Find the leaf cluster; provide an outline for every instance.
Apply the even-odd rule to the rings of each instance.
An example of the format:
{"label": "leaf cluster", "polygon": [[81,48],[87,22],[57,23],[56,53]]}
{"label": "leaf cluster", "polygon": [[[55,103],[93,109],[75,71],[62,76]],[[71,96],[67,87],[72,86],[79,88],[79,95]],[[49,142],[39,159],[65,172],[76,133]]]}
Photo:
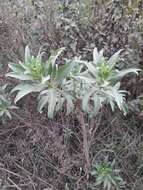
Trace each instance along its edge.
{"label": "leaf cluster", "polygon": [[117,190],[121,189],[124,185],[124,182],[122,178],[119,173],[120,173],[120,170],[114,169],[114,167],[115,161],[111,162],[113,163],[107,162],[99,163],[95,165],[93,170],[91,171],[91,175],[95,177],[96,177],[96,181],[95,186],[96,187],[102,186],[103,188],[103,189],[107,190],[111,190],[113,187]]}
{"label": "leaf cluster", "polygon": [[91,116],[95,116],[104,104],[109,104],[114,112],[115,108],[115,105],[117,105],[119,109],[125,112],[125,97],[126,91],[120,89],[120,80],[126,75],[130,73],[138,74],[139,69],[128,69],[120,71],[116,68],[116,64],[119,60],[119,55],[122,50],[117,52],[108,60],[103,54],[103,50],[98,52],[97,48],[94,48],[93,55],[93,61],[84,61],[78,58],[74,58],[69,60],[65,59],[64,65],[57,65],[57,59],[61,54],[65,48],[61,48],[53,52],[46,62],[43,62],[42,57],[44,52],[39,52],[35,58],[31,53],[28,45],[25,50],[25,58],[24,62],[14,63],[10,63],[9,67],[12,71],[6,75],[20,80],[20,84],[17,85],[11,92],[18,91],[18,92],[15,98],[15,103],[28,94],[33,92],[38,93],[37,97],[38,101],[38,111],[42,112],[46,106],[48,110],[48,117],[53,118],[54,114],[62,109],[66,104],[66,109],[68,114],[72,111],[78,102],[81,102],[83,111],[87,113]]}
{"label": "leaf cluster", "polygon": [[12,118],[11,114],[11,110],[16,109],[18,108],[10,103],[12,102],[9,100],[6,90],[7,86],[8,85],[2,85],[4,86],[0,86],[0,117],[2,120],[3,121],[7,118],[11,119]]}

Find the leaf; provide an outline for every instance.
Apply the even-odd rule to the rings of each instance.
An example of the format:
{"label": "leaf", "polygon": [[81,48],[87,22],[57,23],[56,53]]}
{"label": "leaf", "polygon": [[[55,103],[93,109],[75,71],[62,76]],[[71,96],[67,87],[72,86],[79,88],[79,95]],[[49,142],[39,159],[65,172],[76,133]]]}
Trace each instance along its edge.
{"label": "leaf", "polygon": [[107,190],[111,190],[112,186],[110,182],[108,182],[107,186]]}
{"label": "leaf", "polygon": [[105,91],[105,94],[107,94],[107,98],[109,99],[109,102],[113,111],[114,111],[114,104],[113,105],[112,101],[115,102],[116,102],[117,105],[120,110],[123,110],[123,105],[125,101],[125,95],[126,91],[118,90],[117,88],[118,84],[117,86],[115,85],[114,87],[110,87],[109,89]]}
{"label": "leaf", "polygon": [[[28,63],[22,63],[22,62],[19,62],[19,65],[21,65],[21,66],[24,69],[24,71],[27,70],[30,68],[28,67],[30,63],[31,60]],[[31,58],[32,59],[32,58]]]}
{"label": "leaf", "polygon": [[22,72],[25,70],[23,68],[20,64],[10,63],[8,65],[11,70],[17,73]]}
{"label": "leaf", "polygon": [[48,107],[48,117],[52,119],[54,114],[55,107],[57,102],[57,95],[55,90],[53,89],[49,89],[48,96],[49,94],[49,97],[48,104],[49,102]]}
{"label": "leaf", "polygon": [[112,55],[108,61],[107,63],[112,67],[110,68],[113,68],[119,59],[119,54],[122,53],[120,52],[124,50],[122,49]]}
{"label": "leaf", "polygon": [[19,73],[11,72],[5,75],[8,77],[10,77],[24,81],[27,80],[32,80],[33,79],[32,76],[28,75],[29,74]]}
{"label": "leaf", "polygon": [[101,104],[99,96],[95,95],[94,97],[93,95],[94,108],[93,115],[96,116],[99,111],[101,107]]}
{"label": "leaf", "polygon": [[101,175],[99,175],[96,180],[96,181],[95,185],[98,186],[102,184],[103,182],[103,176]]}
{"label": "leaf", "polygon": [[52,119],[53,117],[57,102],[58,102],[57,95],[57,91],[55,89],[51,88],[47,90],[43,90],[40,94],[39,97],[38,110],[41,112],[43,108],[47,103],[48,105],[48,117]]}
{"label": "leaf", "polygon": [[111,109],[114,113],[115,109],[114,107],[115,107],[114,103],[112,99],[109,100],[109,101],[111,108]]}
{"label": "leaf", "polygon": [[69,94],[65,93],[64,94],[67,104],[67,114],[69,114],[72,110],[73,112],[74,106],[73,101],[73,97]]}
{"label": "leaf", "polygon": [[49,75],[45,77],[42,77],[42,79],[41,83],[44,84],[48,81],[50,80],[50,75]]}
{"label": "leaf", "polygon": [[0,117],[2,117],[4,115],[5,111],[0,111]]}
{"label": "leaf", "polygon": [[73,78],[77,80],[81,80],[83,82],[87,84],[92,84],[96,83],[96,80],[95,79],[90,77],[82,76],[78,75],[80,76],[74,76]]}
{"label": "leaf", "polygon": [[0,93],[3,93],[1,94],[5,93],[6,87],[7,89],[8,84],[4,84],[3,86],[0,86]]}
{"label": "leaf", "polygon": [[93,51],[93,61],[95,65],[97,65],[98,57],[99,56],[97,48],[95,47]]}
{"label": "leaf", "polygon": [[90,112],[89,106],[88,102],[89,104],[90,98],[94,92],[96,90],[93,89],[91,90],[85,94],[82,100],[82,107],[84,111],[88,113],[89,112]]}
{"label": "leaf", "polygon": [[10,109],[18,109],[18,107],[16,106],[11,105],[9,108]]}
{"label": "leaf", "polygon": [[129,69],[124,69],[126,70],[118,71],[119,72],[115,73],[115,76],[111,78],[113,79],[116,78],[114,79],[119,79],[124,77],[124,76],[128,74],[133,73],[138,75],[138,72],[142,70],[140,69],[131,68]]}
{"label": "leaf", "polygon": [[40,62],[41,64],[42,60],[42,56],[46,53],[44,52],[40,52],[40,49],[36,58],[36,60]]}
{"label": "leaf", "polygon": [[60,55],[65,49],[63,46],[62,48],[61,48],[57,50],[53,53],[52,54],[49,59],[50,62],[51,64],[53,68],[57,59]]}
{"label": "leaf", "polygon": [[60,111],[65,101],[65,98],[61,97],[59,97],[55,108],[55,112],[56,112]]}
{"label": "leaf", "polygon": [[91,74],[95,77],[97,76],[97,71],[94,65],[90,62],[85,62],[85,65],[88,69]]}
{"label": "leaf", "polygon": [[70,73],[71,72],[73,67],[74,67],[74,63],[72,62],[67,64],[66,64],[60,67],[57,72],[56,80],[59,84],[60,83],[65,79],[66,79],[67,75],[68,77]]}
{"label": "leaf", "polygon": [[19,91],[16,96],[14,102],[17,103],[17,101],[18,101],[26,95],[32,92],[38,92],[43,88],[39,86],[39,87],[35,85],[34,87],[34,85],[26,84],[20,84],[16,86],[12,91],[12,92],[17,91]]}
{"label": "leaf", "polygon": [[96,65],[97,65],[104,64],[102,63],[106,60],[105,59],[103,55],[104,50],[103,49],[98,53],[98,57],[96,59]]}
{"label": "leaf", "polygon": [[11,121],[12,117],[9,111],[7,110],[5,110],[5,114],[8,116]]}
{"label": "leaf", "polygon": [[110,178],[110,180],[115,187],[117,186],[117,182],[115,180],[116,176],[112,177],[113,176],[108,177]]}
{"label": "leaf", "polygon": [[96,170],[93,170],[89,173],[93,176],[95,176],[97,174]]}
{"label": "leaf", "polygon": [[[103,188],[105,189],[110,186],[111,189],[111,185],[108,179],[108,177],[105,177],[103,183]],[[108,190],[110,190],[109,188]]]}
{"label": "leaf", "polygon": [[28,63],[31,58],[31,55],[30,50],[28,46],[26,46],[25,51],[25,63]]}
{"label": "leaf", "polygon": [[41,113],[43,108],[44,108],[44,106],[48,103],[48,99],[49,99],[48,95],[42,95],[44,96],[40,96],[39,98],[37,110]]}

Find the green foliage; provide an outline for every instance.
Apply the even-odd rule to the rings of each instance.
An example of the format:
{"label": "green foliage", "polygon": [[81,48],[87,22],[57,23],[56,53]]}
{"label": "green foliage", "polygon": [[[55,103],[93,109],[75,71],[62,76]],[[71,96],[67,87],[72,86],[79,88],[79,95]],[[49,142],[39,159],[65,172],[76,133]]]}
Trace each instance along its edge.
{"label": "green foliage", "polygon": [[108,162],[106,162],[100,163],[95,165],[93,171],[92,169],[91,175],[93,175],[96,179],[95,187],[103,187],[104,190],[109,190],[113,189],[114,186],[114,189],[118,190],[122,188],[124,186],[124,182],[121,176],[119,175],[120,171],[121,170],[114,169],[114,166],[115,162],[113,161],[112,163]]}
{"label": "green foliage", "polygon": [[2,121],[4,121],[4,119],[8,117],[10,120],[12,117],[10,112],[12,111],[10,110],[17,109],[17,107],[11,104],[11,103],[7,96],[6,89],[7,85],[3,85],[5,86],[1,86],[0,89],[0,119],[1,117]]}
{"label": "green foliage", "polygon": [[22,81],[22,83],[17,85],[11,92],[18,91],[15,99],[15,103],[28,94],[34,92],[38,92],[38,111],[42,112],[43,108],[48,104],[48,117],[53,118],[55,112],[59,112],[66,103],[67,113],[69,114],[73,110],[75,102],[81,101],[83,110],[92,116],[97,114],[101,107],[105,104],[109,103],[113,111],[114,111],[116,105],[125,112],[125,95],[126,91],[120,90],[120,79],[127,74],[132,73],[138,74],[139,69],[129,69],[120,71],[114,67],[119,59],[119,55],[121,50],[116,53],[108,60],[103,56],[103,49],[99,53],[95,47],[93,54],[93,61],[91,62],[78,60],[77,58],[72,60],[66,60],[64,64],[59,66],[56,61],[60,54],[63,52],[64,48],[61,48],[53,53],[45,63],[42,61],[42,57],[43,53],[39,52],[37,57],[32,56],[28,47],[26,47],[25,52],[25,59],[24,63],[15,64],[10,62],[9,66],[12,71],[6,75],[12,77]]}
{"label": "green foliage", "polygon": [[126,111],[125,100],[125,95],[127,92],[123,90],[120,90],[120,80],[126,75],[132,73],[138,74],[139,69],[133,69],[119,70],[115,67],[119,59],[119,55],[121,51],[121,50],[114,54],[113,54],[109,60],[103,55],[103,51],[102,49],[99,53],[96,48],[95,48],[93,52],[93,60],[92,62],[84,61],[80,61],[79,59],[79,63],[84,65],[85,67],[86,72],[80,72],[75,78],[80,80],[82,84],[82,91],[84,88],[84,92],[81,97],[83,110],[88,113],[92,116],[97,114],[100,108],[105,104],[110,104],[112,110],[114,111],[115,109],[115,105],[117,105],[120,110],[124,111],[124,114]]}
{"label": "green foliage", "polygon": [[24,63],[20,62],[18,63],[20,64],[10,63],[9,66],[11,68],[12,72],[11,72],[6,75],[23,81],[28,81],[26,80],[33,81],[41,81],[45,71],[44,64],[42,62],[41,57],[42,59],[42,54],[39,52],[37,57],[35,57],[31,55],[29,47],[27,46],[25,49],[25,58]]}
{"label": "green foliage", "polygon": [[69,63],[59,67],[56,63],[57,58],[59,57],[62,52],[63,52],[64,48],[61,48],[53,53],[46,62],[47,63],[42,62],[42,53],[39,52],[37,57],[32,56],[28,47],[26,47],[25,52],[25,62],[23,63],[16,64],[10,63],[9,66],[11,68],[12,72],[8,73],[7,76],[15,78],[25,82],[17,85],[12,91],[12,92],[17,91],[19,91],[18,92],[15,99],[15,103],[25,96],[26,95],[33,92],[39,92],[38,99],[38,111],[42,112],[43,108],[47,105],[48,105],[48,116],[49,118],[53,118],[53,114],[61,109],[64,103],[66,102],[67,106],[67,112],[69,113],[73,108],[73,106],[72,97],[70,93],[69,82],[67,79],[67,77],[69,73],[73,66],[70,61]]}

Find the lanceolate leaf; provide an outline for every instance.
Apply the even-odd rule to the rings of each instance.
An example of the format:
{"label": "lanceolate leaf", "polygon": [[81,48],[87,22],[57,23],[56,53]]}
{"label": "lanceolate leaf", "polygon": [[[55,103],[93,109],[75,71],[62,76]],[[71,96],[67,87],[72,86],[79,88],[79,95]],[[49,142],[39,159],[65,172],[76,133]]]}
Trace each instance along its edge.
{"label": "lanceolate leaf", "polygon": [[111,78],[119,79],[118,80],[122,78],[126,75],[132,73],[137,74],[138,76],[139,71],[142,71],[139,69],[132,68],[128,69],[120,71],[117,72],[114,77]]}
{"label": "lanceolate leaf", "polygon": [[91,111],[89,107],[90,104],[89,103],[91,99],[90,97],[92,96],[95,90],[94,89],[90,89],[92,90],[89,90],[89,92],[87,92],[84,96],[82,100],[82,107],[84,111],[88,113],[89,112]]}
{"label": "lanceolate leaf", "polygon": [[96,64],[99,65],[103,63],[105,59],[103,55],[104,50],[102,49],[98,54],[97,61],[96,59]]}
{"label": "lanceolate leaf", "polygon": [[42,110],[48,102],[49,97],[47,96],[49,95],[42,95],[44,96],[40,96],[39,98],[37,110],[38,110],[41,114]]}
{"label": "lanceolate leaf", "polygon": [[67,114],[69,114],[72,110],[73,112],[74,106],[73,101],[73,97],[69,94],[68,93],[64,93],[65,98],[67,103]]}
{"label": "lanceolate leaf", "polygon": [[42,62],[42,58],[45,53],[46,52],[41,52],[39,51],[37,56],[36,59],[37,61]]}
{"label": "lanceolate leaf", "polygon": [[99,56],[97,48],[95,47],[93,51],[93,61],[96,66],[98,61],[98,56]]}
{"label": "lanceolate leaf", "polygon": [[74,63],[72,62],[69,63],[64,65],[59,68],[57,72],[56,80],[59,85],[63,80],[67,78],[72,70],[73,66],[74,68]]}
{"label": "lanceolate leaf", "polygon": [[53,89],[49,89],[48,96],[49,94],[48,108],[48,116],[49,118],[53,118],[54,114],[55,107],[57,103],[57,95],[55,90]]}
{"label": "lanceolate leaf", "polygon": [[97,76],[97,71],[93,64],[89,62],[88,61],[85,65],[88,69],[91,74],[95,77]]}
{"label": "lanceolate leaf", "polygon": [[96,116],[99,111],[101,107],[101,101],[99,96],[98,95],[94,95],[96,96],[93,96],[93,100],[94,106],[93,114],[92,115]]}
{"label": "lanceolate leaf", "polygon": [[10,77],[21,80],[22,81],[28,80],[32,80],[32,77],[30,75],[21,73],[20,73],[11,72],[5,75],[8,77]]}
{"label": "lanceolate leaf", "polygon": [[17,102],[18,101],[26,95],[33,92],[38,92],[42,89],[42,85],[41,88],[39,85],[39,88],[36,86],[28,84],[20,84],[16,86],[12,91],[12,92],[17,91],[19,92],[17,94],[14,101],[15,101],[16,104]]}
{"label": "lanceolate leaf", "polygon": [[8,116],[11,121],[12,117],[9,111],[7,110],[5,110],[5,114]]}
{"label": "lanceolate leaf", "polygon": [[122,49],[112,55],[110,59],[109,59],[107,63],[111,66],[112,69],[114,66],[115,66],[119,59],[119,54],[120,56],[121,51],[124,51]]}
{"label": "lanceolate leaf", "polygon": [[82,82],[85,84],[95,84],[96,82],[96,80],[95,79],[90,77],[91,76],[84,76],[80,75],[82,76],[79,75],[78,76],[74,76],[73,78]]}
{"label": "lanceolate leaf", "polygon": [[50,63],[51,62],[53,68],[57,59],[60,55],[65,49],[63,46],[62,48],[61,48],[57,50],[53,53],[52,54],[49,59]]}
{"label": "lanceolate leaf", "polygon": [[31,55],[30,50],[28,46],[26,46],[25,51],[25,63],[28,63],[31,57]]}
{"label": "lanceolate leaf", "polygon": [[17,73],[22,72],[25,70],[23,68],[20,64],[10,63],[8,65],[11,70]]}

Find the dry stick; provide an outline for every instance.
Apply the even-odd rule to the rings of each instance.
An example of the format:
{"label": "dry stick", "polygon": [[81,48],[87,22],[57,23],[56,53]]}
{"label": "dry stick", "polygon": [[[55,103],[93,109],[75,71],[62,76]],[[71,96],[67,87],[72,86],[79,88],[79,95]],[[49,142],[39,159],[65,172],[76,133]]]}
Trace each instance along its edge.
{"label": "dry stick", "polygon": [[16,117],[19,121],[23,122],[26,126],[31,128],[31,124],[30,126],[28,122],[25,122],[24,118],[21,117],[21,116],[14,112],[12,112],[12,115]]}
{"label": "dry stick", "polygon": [[[103,114],[103,111],[100,114],[98,122],[96,124],[94,123],[94,120],[95,118],[93,118],[93,120],[91,121],[91,129],[93,129],[93,131],[92,131],[92,135],[89,142],[89,146],[90,146],[94,138],[94,136],[97,131],[100,125]],[[95,125],[95,128],[93,127]],[[94,128],[94,129],[93,128]]]}
{"label": "dry stick", "polygon": [[13,180],[8,177],[8,180],[19,190],[23,190],[16,184],[15,184]]}
{"label": "dry stick", "polygon": [[[54,186],[41,178],[37,176],[34,177],[43,183],[50,186],[51,188],[56,189]],[[32,176],[32,173],[28,171],[28,170],[16,163],[15,164],[15,165],[27,174],[29,175],[29,178],[31,174]],[[30,179],[31,179],[31,178],[30,177]]]}
{"label": "dry stick", "polygon": [[79,109],[78,110],[78,115],[77,113],[78,120],[82,129],[83,141],[83,148],[84,152],[87,165],[87,171],[89,171],[90,167],[90,163],[89,148],[88,137],[86,127],[84,120],[84,116],[83,112]]}
{"label": "dry stick", "polygon": [[13,175],[21,178],[25,178],[25,177],[18,174],[9,170],[2,167],[0,167],[0,170],[2,170]]}
{"label": "dry stick", "polygon": [[[14,188],[16,186],[14,185],[3,185],[3,189]],[[26,183],[24,184],[18,184],[18,186],[23,187],[25,187],[31,184],[32,183]]]}

